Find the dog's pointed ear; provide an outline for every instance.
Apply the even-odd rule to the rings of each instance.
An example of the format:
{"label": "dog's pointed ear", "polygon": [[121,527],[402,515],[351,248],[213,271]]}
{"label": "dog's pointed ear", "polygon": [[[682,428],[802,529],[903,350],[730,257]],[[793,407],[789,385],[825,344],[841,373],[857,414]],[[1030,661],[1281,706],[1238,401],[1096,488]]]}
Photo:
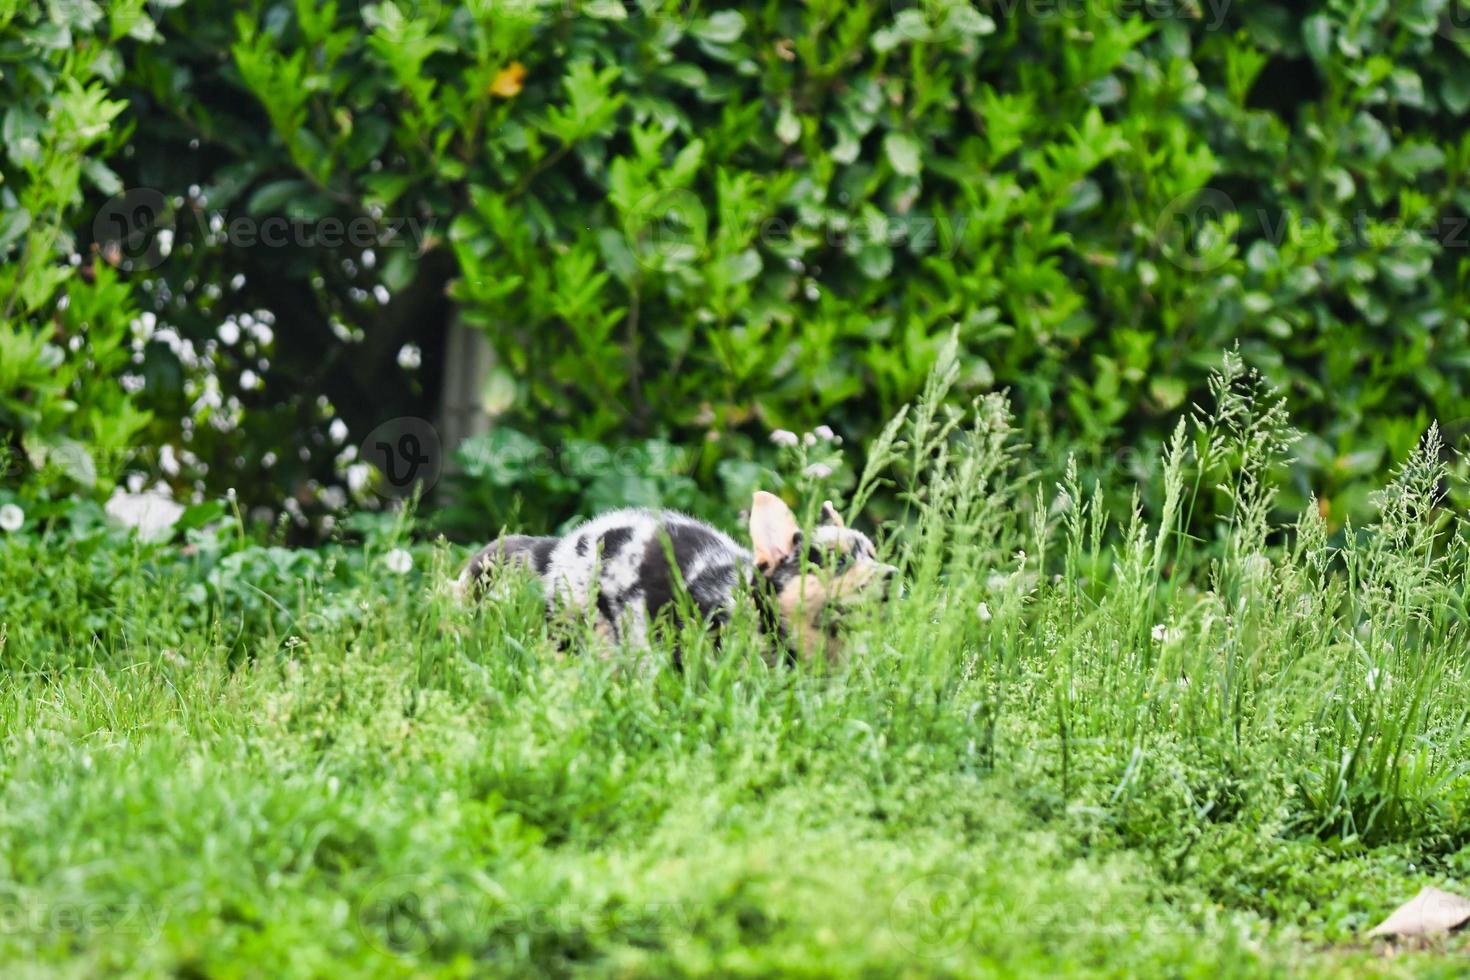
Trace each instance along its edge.
{"label": "dog's pointed ear", "polygon": [[846,527],[840,514],[830,500],[825,500],[822,506],[820,523],[823,525],[834,526],[839,528]]}
{"label": "dog's pointed ear", "polygon": [[749,528],[757,567],[766,570],[772,569],[796,550],[801,534],[796,518],[788,506],[779,498],[769,492],[757,491],[754,495],[750,511]]}

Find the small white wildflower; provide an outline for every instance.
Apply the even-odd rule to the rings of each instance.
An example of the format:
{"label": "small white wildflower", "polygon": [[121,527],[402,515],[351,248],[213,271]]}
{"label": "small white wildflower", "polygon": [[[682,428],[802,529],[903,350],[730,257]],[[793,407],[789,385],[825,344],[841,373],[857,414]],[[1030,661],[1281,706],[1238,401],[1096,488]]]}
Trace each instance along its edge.
{"label": "small white wildflower", "polygon": [[982,601],[977,605],[977,614],[980,620],[984,622],[989,622],[992,618],[992,613],[986,602]]}
{"label": "small white wildflower", "polygon": [[359,462],[348,467],[346,471],[346,479],[349,490],[355,495],[361,494],[370,485],[373,475],[373,468],[369,463]]}
{"label": "small white wildflower", "polygon": [[397,355],[397,363],[403,370],[417,370],[422,364],[422,351],[416,344],[408,343],[401,347]]}
{"label": "small white wildflower", "polygon": [[387,305],[391,297],[389,292],[385,286],[378,284],[373,287],[372,293],[374,297],[380,305]]}
{"label": "small white wildflower", "polygon": [[770,440],[773,444],[783,447],[796,447],[799,443],[799,438],[795,433],[788,430],[778,429],[771,433]]}
{"label": "small white wildflower", "polygon": [[0,507],[0,529],[7,533],[17,532],[24,524],[24,512],[19,506],[13,503],[8,503]]}
{"label": "small white wildflower", "polygon": [[1152,627],[1151,634],[1153,641],[1161,643],[1166,641],[1170,635],[1170,631],[1164,623],[1156,624]]}
{"label": "small white wildflower", "polygon": [[813,430],[813,434],[818,438],[824,441],[831,442],[836,438],[834,431],[828,426],[824,424],[818,426]]}
{"label": "small white wildflower", "polygon": [[170,476],[177,476],[180,471],[180,464],[174,449],[171,445],[166,444],[161,447],[159,455],[159,466],[164,473]]}
{"label": "small white wildflower", "polygon": [[348,429],[346,423],[340,418],[334,418],[329,426],[329,435],[334,443],[341,444],[346,438],[348,434]]}
{"label": "small white wildflower", "polygon": [[382,560],[390,572],[400,575],[407,574],[413,567],[413,558],[410,552],[405,549],[399,548],[387,553]]}
{"label": "small white wildflower", "polygon": [[346,492],[341,486],[333,485],[323,489],[321,493],[322,503],[331,510],[341,510],[347,505],[348,501]]}
{"label": "small white wildflower", "polygon": [[239,324],[235,321],[231,319],[223,322],[216,331],[221,342],[228,346],[232,346],[239,341],[241,334]]}
{"label": "small white wildflower", "polygon": [[803,445],[809,447],[814,446],[817,442],[817,436],[812,432],[803,433],[802,440]]}
{"label": "small white wildflower", "polygon": [[824,463],[814,463],[809,465],[803,470],[803,474],[808,477],[816,479],[825,479],[831,476],[833,471],[831,466]]}

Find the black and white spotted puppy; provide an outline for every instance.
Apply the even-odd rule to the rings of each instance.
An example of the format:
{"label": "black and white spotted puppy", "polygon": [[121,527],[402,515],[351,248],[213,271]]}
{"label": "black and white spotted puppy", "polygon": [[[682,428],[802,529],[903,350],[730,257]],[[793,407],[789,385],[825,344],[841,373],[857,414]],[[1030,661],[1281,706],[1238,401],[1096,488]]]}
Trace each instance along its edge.
{"label": "black and white spotted puppy", "polygon": [[763,629],[771,638],[773,652],[784,657],[840,657],[841,640],[835,625],[842,610],[875,595],[883,595],[896,568],[878,561],[872,541],[859,531],[845,527],[830,501],[823,504],[821,521],[808,543],[791,509],[775,494],[756,492],[749,514],[750,550],[717,529],[678,512],[631,509],[612,512],[585,522],[562,537],[506,535],[476,553],[457,582],[462,592],[478,596],[501,569],[519,567],[532,571],[544,584],[548,615],[552,620],[590,617],[599,635],[638,650],[648,646],[650,626],[666,611],[677,614],[676,594],[682,586],[699,615],[714,629],[723,625],[738,602],[753,602]]}

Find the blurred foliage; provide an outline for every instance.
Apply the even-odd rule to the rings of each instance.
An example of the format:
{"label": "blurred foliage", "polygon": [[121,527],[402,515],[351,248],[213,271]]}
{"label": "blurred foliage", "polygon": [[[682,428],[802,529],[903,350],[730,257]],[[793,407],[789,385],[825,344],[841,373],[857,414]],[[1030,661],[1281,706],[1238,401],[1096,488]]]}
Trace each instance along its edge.
{"label": "blurred foliage", "polygon": [[[176,245],[167,262],[128,275],[154,286],[133,296],[186,339],[211,343],[222,320],[264,308],[279,318],[271,351],[223,353],[227,389],[248,369],[240,425],[153,435],[187,444],[205,466],[190,476],[256,496],[308,498],[352,461],[324,428],[340,411],[355,439],[392,414],[430,414],[451,308],[490,339],[499,360],[482,393],[506,440],[518,434],[558,451],[581,440],[637,450],[653,439],[690,449],[678,476],[720,497],[722,464],[768,460],[767,431],[829,424],[859,445],[920,386],[940,342],[956,324],[965,355],[960,398],[1007,387],[1041,455],[1078,451],[1084,470],[1147,477],[1165,429],[1204,392],[1205,371],[1233,344],[1283,390],[1305,437],[1284,504],[1317,492],[1331,521],[1370,510],[1366,488],[1437,417],[1456,438],[1470,415],[1470,338],[1465,313],[1470,28],[1453,0],[1203,3],[814,2],[722,5],[657,0],[405,2],[191,0],[154,6],[158,37],[136,33],[120,49],[131,142],[109,161],[132,185],[156,188],[177,205]],[[170,368],[170,345],[149,344],[144,404],[188,404],[189,366]],[[550,508],[588,507],[594,481],[561,473],[514,485]],[[678,504],[689,486],[651,473],[658,495]],[[423,348],[423,368],[403,369],[399,351],[410,340]],[[506,488],[490,470],[470,499]],[[283,230],[277,245],[260,234],[271,219]]]}
{"label": "blurred foliage", "polygon": [[127,363],[129,326],[136,309],[130,288],[110,269],[76,257],[76,227],[90,223],[91,214],[83,207],[87,189],[107,196],[122,189],[121,179],[103,162],[129,135],[117,122],[125,106],[109,94],[125,68],[112,45],[128,36],[143,36],[153,25],[143,15],[143,0],[123,0],[104,11],[93,3],[0,1],[0,303],[0,476],[24,474],[38,496],[108,485],[147,416],[118,385],[115,374]]}

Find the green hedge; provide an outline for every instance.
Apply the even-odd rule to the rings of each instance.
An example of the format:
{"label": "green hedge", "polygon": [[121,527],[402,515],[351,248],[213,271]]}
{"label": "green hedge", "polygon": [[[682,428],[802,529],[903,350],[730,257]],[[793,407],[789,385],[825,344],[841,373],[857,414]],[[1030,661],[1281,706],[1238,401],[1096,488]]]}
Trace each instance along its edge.
{"label": "green hedge", "polygon": [[[1294,3],[1047,0],[699,4],[659,0],[273,3],[194,0],[163,12],[161,40],[125,50],[133,148],[117,165],[131,181],[181,198],[180,236],[212,210],[232,218],[371,219],[409,245],[376,249],[370,267],[354,246],[235,247],[206,235],[153,271],[201,331],[235,300],[206,295],[240,269],[302,322],[266,384],[279,395],[320,380],[323,358],[390,380],[400,338],[442,336],[445,286],[465,321],[486,331],[501,359],[485,395],[507,425],[543,443],[661,439],[700,448],[690,475],[712,487],[720,460],[763,457],[769,430],[829,424],[858,443],[919,387],[941,339],[959,328],[968,396],[1006,387],[1041,450],[1079,445],[1090,464],[1136,466],[1203,390],[1205,371],[1232,345],[1286,391],[1304,440],[1292,492],[1319,492],[1332,518],[1365,511],[1367,478],[1404,454],[1433,417],[1455,426],[1470,413],[1465,292],[1470,32],[1458,3],[1329,0],[1305,16]],[[1143,447],[1142,457],[1093,454],[1102,445]],[[385,308],[370,295],[379,282],[394,296]],[[271,428],[271,440],[311,428]]]}
{"label": "green hedge", "polygon": [[127,365],[130,322],[137,310],[132,290],[111,268],[78,251],[81,241],[90,239],[95,210],[87,206],[87,193],[99,198],[122,190],[121,180],[103,161],[122,146],[129,130],[117,124],[125,107],[109,90],[120,81],[125,65],[112,46],[131,38],[152,36],[154,24],[145,15],[144,0],[120,0],[104,9],[92,3],[35,4],[17,0],[0,0],[0,489],[26,475],[34,496],[45,498],[54,490],[105,488],[114,466],[149,420],[115,377]]}

